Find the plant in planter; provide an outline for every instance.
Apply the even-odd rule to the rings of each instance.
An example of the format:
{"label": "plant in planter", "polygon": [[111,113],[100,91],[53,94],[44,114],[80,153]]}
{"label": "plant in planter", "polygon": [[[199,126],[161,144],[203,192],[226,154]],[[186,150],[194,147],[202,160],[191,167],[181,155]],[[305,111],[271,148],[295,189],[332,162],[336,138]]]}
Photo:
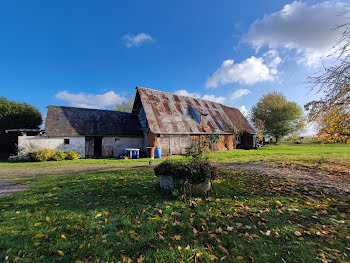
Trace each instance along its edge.
{"label": "plant in planter", "polygon": [[160,178],[160,185],[162,189],[167,190],[173,190],[177,186],[181,186],[186,193],[195,194],[209,191],[211,188],[211,179],[215,179],[217,172],[216,167],[212,166],[212,164],[207,160],[202,159],[198,158],[194,158],[191,160],[186,162],[176,161],[170,161],[168,160],[158,165],[154,170],[155,174]]}

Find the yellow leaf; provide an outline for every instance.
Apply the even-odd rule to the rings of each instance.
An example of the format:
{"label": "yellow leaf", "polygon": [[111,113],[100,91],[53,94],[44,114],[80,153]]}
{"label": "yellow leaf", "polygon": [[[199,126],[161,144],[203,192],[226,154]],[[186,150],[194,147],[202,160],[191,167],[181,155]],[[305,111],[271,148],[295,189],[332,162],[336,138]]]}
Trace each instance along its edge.
{"label": "yellow leaf", "polygon": [[75,263],[82,263],[84,262],[80,260],[76,260]]}
{"label": "yellow leaf", "polygon": [[237,256],[236,259],[239,260],[243,260],[243,257],[241,256]]}
{"label": "yellow leaf", "polygon": [[81,244],[79,247],[80,249],[84,247],[84,244]]}
{"label": "yellow leaf", "polygon": [[278,200],[277,199],[276,204],[281,205],[283,204]]}
{"label": "yellow leaf", "polygon": [[64,252],[60,250],[57,250],[57,253],[62,256],[64,256]]}
{"label": "yellow leaf", "polygon": [[66,236],[62,234],[61,237],[62,239],[66,239]]}
{"label": "yellow leaf", "polygon": [[50,217],[46,217],[46,221],[49,222],[50,222]]}
{"label": "yellow leaf", "polygon": [[21,212],[20,211],[16,211],[16,214],[20,214]]}
{"label": "yellow leaf", "polygon": [[326,257],[324,253],[321,253],[320,256],[322,259],[326,259]]}
{"label": "yellow leaf", "polygon": [[36,227],[42,224],[41,222],[38,222],[33,225]]}
{"label": "yellow leaf", "polygon": [[44,234],[40,233],[37,234],[33,237],[36,238],[41,238],[45,236]]}
{"label": "yellow leaf", "polygon": [[109,211],[105,211],[107,212],[104,212],[104,215],[107,217],[109,215]]}
{"label": "yellow leaf", "polygon": [[137,262],[143,262],[144,258],[142,255],[137,259]]}
{"label": "yellow leaf", "polygon": [[38,245],[41,243],[37,241],[38,242],[34,242],[33,245],[37,246]]}
{"label": "yellow leaf", "polygon": [[96,215],[95,218],[101,217],[102,215],[102,213],[100,213]]}

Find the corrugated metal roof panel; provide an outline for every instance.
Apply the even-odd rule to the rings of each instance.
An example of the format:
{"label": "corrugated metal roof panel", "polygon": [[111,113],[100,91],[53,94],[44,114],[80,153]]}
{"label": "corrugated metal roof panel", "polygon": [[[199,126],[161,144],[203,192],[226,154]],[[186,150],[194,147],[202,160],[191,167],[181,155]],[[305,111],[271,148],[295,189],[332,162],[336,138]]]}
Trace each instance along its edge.
{"label": "corrugated metal roof panel", "polygon": [[[194,98],[177,95],[166,92],[159,91],[141,87],[137,87],[137,91],[146,115],[149,125],[151,131],[156,134],[196,134],[213,132],[219,134],[225,134],[229,133],[228,127],[234,127],[240,131],[245,131],[252,134],[256,133],[253,128],[238,109],[226,106],[215,102]],[[190,107],[196,111],[200,115],[204,117],[201,119],[206,121],[205,125],[201,126],[191,112]]]}

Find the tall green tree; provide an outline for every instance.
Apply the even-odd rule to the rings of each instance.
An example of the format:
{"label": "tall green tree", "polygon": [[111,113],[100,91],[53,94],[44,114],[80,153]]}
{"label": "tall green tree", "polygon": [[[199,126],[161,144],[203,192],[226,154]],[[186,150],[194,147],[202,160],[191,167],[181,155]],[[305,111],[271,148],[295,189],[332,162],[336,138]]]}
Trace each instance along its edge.
{"label": "tall green tree", "polygon": [[303,128],[305,121],[303,115],[303,110],[297,103],[288,101],[282,93],[274,92],[263,96],[259,102],[253,107],[252,112],[252,121],[255,123],[263,122],[265,127],[265,131],[276,139],[276,143],[283,137],[289,134],[297,131]]}
{"label": "tall green tree", "polygon": [[40,111],[34,107],[26,103],[20,103],[7,100],[5,97],[0,97],[0,153],[7,154],[14,151],[14,144],[16,143],[17,139],[15,134],[6,134],[5,130],[12,129],[38,129],[42,122],[42,117]]}

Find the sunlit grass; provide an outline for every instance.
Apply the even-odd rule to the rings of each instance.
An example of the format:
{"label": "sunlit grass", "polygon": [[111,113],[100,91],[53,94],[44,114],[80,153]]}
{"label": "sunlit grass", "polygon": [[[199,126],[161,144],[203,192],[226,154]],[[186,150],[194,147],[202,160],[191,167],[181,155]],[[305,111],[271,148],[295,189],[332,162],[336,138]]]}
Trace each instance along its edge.
{"label": "sunlit grass", "polygon": [[350,216],[349,197],[341,195],[326,196],[323,192],[310,186],[303,186],[284,180],[271,180],[251,174],[228,171],[220,173],[220,177],[213,182],[213,189],[208,196],[193,197],[162,193],[159,188],[158,179],[150,169],[139,169],[99,173],[77,174],[54,177],[38,177],[29,182],[35,186],[10,198],[0,199],[0,260],[4,261],[6,255],[12,261],[18,257],[21,262],[81,262],[116,262],[130,259],[148,262],[210,262],[221,259],[225,262],[316,262],[320,259],[349,260],[349,244],[350,240],[349,221]]}

